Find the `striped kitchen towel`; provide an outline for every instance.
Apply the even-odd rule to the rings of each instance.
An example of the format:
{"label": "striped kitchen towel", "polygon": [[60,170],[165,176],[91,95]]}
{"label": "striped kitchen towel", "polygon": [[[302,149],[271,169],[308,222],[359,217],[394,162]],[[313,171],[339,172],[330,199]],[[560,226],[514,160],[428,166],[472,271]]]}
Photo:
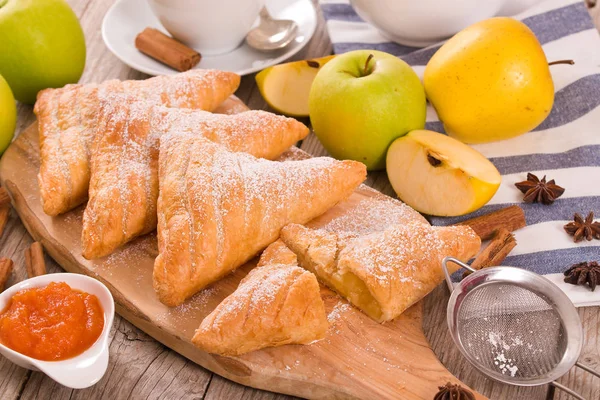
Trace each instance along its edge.
{"label": "striped kitchen towel", "polygon": [[[514,233],[519,244],[503,264],[526,268],[545,275],[563,288],[576,305],[600,305],[600,290],[590,295],[589,288],[563,284],[561,272],[575,262],[600,260],[600,240],[573,242],[573,238],[565,233],[563,226],[572,219],[575,212],[585,215],[591,210],[600,221],[600,106],[600,38],[583,1],[565,0],[545,0],[516,17],[529,26],[537,36],[549,60],[575,59],[575,66],[557,65],[551,68],[556,90],[554,107],[548,118],[532,132],[509,140],[472,146],[492,161],[503,176],[503,182],[493,199],[483,208],[465,217],[453,218],[431,218],[434,225],[445,225],[493,211],[511,204],[519,204],[525,211],[528,226]],[[357,49],[377,49],[396,55],[411,65],[421,78],[427,61],[441,45],[419,49],[389,42],[372,26],[360,19],[347,0],[320,0],[335,54]],[[527,172],[532,172],[540,177],[547,176],[566,188],[564,195],[551,206],[523,203],[521,192],[514,187],[515,183],[526,179]],[[427,129],[444,132],[434,110],[429,106],[427,114]]]}

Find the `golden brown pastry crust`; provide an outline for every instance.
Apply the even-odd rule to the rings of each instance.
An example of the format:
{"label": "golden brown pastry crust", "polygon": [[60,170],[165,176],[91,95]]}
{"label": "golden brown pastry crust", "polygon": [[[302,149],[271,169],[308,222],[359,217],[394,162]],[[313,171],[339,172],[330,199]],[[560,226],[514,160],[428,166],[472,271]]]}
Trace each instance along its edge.
{"label": "golden brown pastry crust", "polygon": [[212,111],[235,91],[239,85],[240,77],[233,73],[211,70],[193,70],[185,73],[169,76],[161,76],[140,81],[125,81],[111,80],[100,84],[68,85],[59,89],[45,89],[39,93],[34,109],[38,119],[41,164],[38,179],[44,212],[53,216],[66,212],[84,202],[87,197],[90,174],[89,162],[90,148],[97,122],[96,116],[99,110],[101,100],[117,96],[126,96],[153,104],[173,107],[192,108]]}
{"label": "golden brown pastry crust", "polygon": [[248,111],[233,115],[220,115],[198,110],[169,108],[161,106],[151,106],[131,100],[124,99],[105,105],[99,117],[99,130],[103,133],[95,136],[92,147],[89,200],[83,216],[82,244],[84,257],[90,259],[101,257],[109,254],[117,248],[138,236],[156,229],[156,204],[158,197],[158,150],[160,137],[167,133],[201,135],[234,151],[243,151],[258,157],[272,159],[276,158],[289,147],[309,134],[308,128],[296,120],[263,111]]}
{"label": "golden brown pastry crust", "polygon": [[259,260],[257,265],[258,267],[271,264],[298,265],[298,260],[296,254],[289,249],[282,240],[279,239],[268,246],[262,253]]}
{"label": "golden brown pastry crust", "polygon": [[315,273],[321,281],[342,295],[372,318],[379,322],[392,320],[421,299],[437,286],[443,279],[441,262],[445,256],[452,256],[465,261],[477,253],[482,242],[471,228],[464,226],[442,227],[433,227],[418,220],[402,225],[393,225],[382,231],[361,235],[336,233],[320,229],[310,229],[298,224],[291,224],[282,229],[281,238],[286,245],[297,254],[300,265]]}
{"label": "golden brown pastry crust", "polygon": [[259,159],[244,153],[233,153],[201,137],[181,134],[162,136],[161,141],[159,171],[158,230],[159,252],[154,269],[154,287],[161,301],[170,306],[181,304],[185,299],[244,263],[277,239],[281,228],[289,223],[305,223],[318,216],[349,195],[366,178],[366,170],[363,164],[352,161],[338,161],[325,157],[306,160],[277,162]]}
{"label": "golden brown pastry crust", "polygon": [[240,283],[237,289],[220,304],[202,322],[192,340],[195,345],[207,352],[225,355],[238,355],[267,347],[279,346],[287,344],[308,344],[324,338],[328,327],[324,304],[320,296],[319,284],[313,274],[295,265],[283,264],[267,264],[252,270]]}

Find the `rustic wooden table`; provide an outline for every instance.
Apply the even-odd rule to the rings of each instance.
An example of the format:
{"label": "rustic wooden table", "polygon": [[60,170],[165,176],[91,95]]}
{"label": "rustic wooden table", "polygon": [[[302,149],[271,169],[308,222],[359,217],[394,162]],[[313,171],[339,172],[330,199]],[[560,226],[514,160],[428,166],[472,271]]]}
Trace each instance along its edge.
{"label": "rustic wooden table", "polygon": [[[41,373],[25,370],[0,357],[0,398],[5,399],[130,399],[154,398],[177,399],[291,399],[291,397],[244,387],[213,374],[160,344],[117,315],[112,329],[110,349],[110,362],[107,373],[99,383],[85,390],[73,390],[59,385]],[[439,307],[447,301],[448,293],[441,285],[425,301],[425,331],[436,353],[451,372],[468,385],[493,399],[539,399],[552,398],[552,390],[546,386],[537,388],[517,388],[497,383],[486,378],[468,364],[455,349],[445,324],[445,307]],[[83,27],[87,43],[87,65],[81,82],[101,81],[112,78],[127,79],[142,79],[148,77],[128,67],[111,54],[102,41],[100,29],[102,19],[113,0],[69,0]],[[4,234],[0,241],[0,257],[11,257],[15,263],[16,270],[8,285],[25,278],[24,251],[30,246],[32,239],[13,211]],[[600,307],[580,309],[579,313],[584,323],[585,343],[580,361],[600,371]],[[600,380],[574,369],[560,381],[575,389],[588,399],[600,399]],[[293,58],[298,59],[322,56],[331,53],[331,45],[320,14],[317,32],[305,50]],[[254,76],[248,76],[243,79],[237,95],[253,109],[268,109],[255,84]],[[368,184],[389,195],[394,195],[384,172],[369,175]],[[17,133],[34,122],[32,107],[19,104]],[[312,134],[301,144],[303,149],[314,155],[326,153]],[[59,272],[61,267],[47,257],[46,261],[50,272]],[[597,7],[589,10],[600,27],[600,12]],[[554,398],[567,400],[568,396],[557,391]]]}

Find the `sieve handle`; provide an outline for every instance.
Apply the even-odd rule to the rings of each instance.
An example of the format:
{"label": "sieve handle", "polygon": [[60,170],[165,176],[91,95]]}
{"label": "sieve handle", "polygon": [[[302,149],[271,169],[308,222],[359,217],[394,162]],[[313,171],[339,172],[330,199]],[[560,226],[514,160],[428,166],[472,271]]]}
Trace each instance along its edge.
{"label": "sieve handle", "polygon": [[461,267],[466,269],[473,273],[477,271],[461,261],[453,257],[445,257],[442,262],[442,265],[445,278],[448,287],[451,293],[452,293],[453,289],[454,289],[451,277],[448,268],[447,263],[450,261],[460,266]]}
{"label": "sieve handle", "polygon": [[580,368],[597,377],[600,378],[600,373],[597,372],[591,368],[585,365],[580,363],[581,362],[576,362],[576,364],[575,365]]}
{"label": "sieve handle", "polygon": [[578,394],[572,390],[561,384],[555,381],[552,381],[550,384],[559,389],[567,393],[575,398],[579,400],[588,400]]}
{"label": "sieve handle", "polygon": [[[574,397],[579,400],[587,400],[572,390],[561,384],[555,381],[554,381],[550,384],[557,388],[564,391],[570,395]],[[594,370],[587,366],[582,364],[578,361],[575,365],[580,368],[588,372],[597,377],[600,377],[600,374]]]}

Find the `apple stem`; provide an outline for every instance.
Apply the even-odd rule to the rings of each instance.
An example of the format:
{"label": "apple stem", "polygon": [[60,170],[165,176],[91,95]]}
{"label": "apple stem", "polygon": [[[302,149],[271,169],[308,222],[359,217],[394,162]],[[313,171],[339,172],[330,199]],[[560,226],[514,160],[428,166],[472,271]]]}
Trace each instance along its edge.
{"label": "apple stem", "polygon": [[441,160],[440,160],[436,158],[430,154],[428,154],[427,157],[428,161],[433,167],[437,167],[442,163]]}
{"label": "apple stem", "polygon": [[4,6],[9,1],[7,0],[0,0],[0,8]]}
{"label": "apple stem", "polygon": [[549,62],[548,65],[550,66],[558,64],[566,64],[573,65],[575,64],[574,60],[556,60],[558,61]]}
{"label": "apple stem", "polygon": [[365,76],[369,75],[372,71],[373,70],[369,70],[369,63],[372,59],[374,56],[373,54],[369,54],[369,55],[366,60],[363,72],[363,76]]}

